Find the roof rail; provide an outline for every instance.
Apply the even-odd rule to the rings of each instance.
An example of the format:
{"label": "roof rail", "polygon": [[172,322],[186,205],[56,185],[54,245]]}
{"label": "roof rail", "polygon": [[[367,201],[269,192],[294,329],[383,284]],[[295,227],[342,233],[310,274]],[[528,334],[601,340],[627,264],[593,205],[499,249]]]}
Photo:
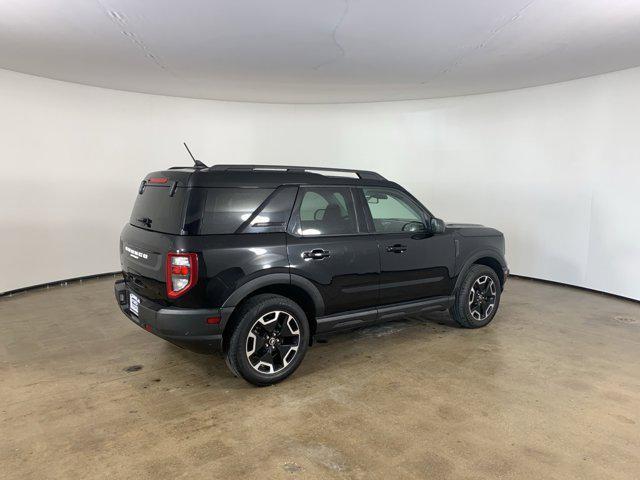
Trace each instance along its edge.
{"label": "roof rail", "polygon": [[352,173],[356,175],[361,179],[382,180],[387,180],[381,175],[372,171],[337,168],[320,167],[300,166],[272,165],[254,165],[232,164],[223,164],[219,165],[214,165],[208,168],[209,171],[247,170],[268,170],[292,172],[311,172],[318,171]]}

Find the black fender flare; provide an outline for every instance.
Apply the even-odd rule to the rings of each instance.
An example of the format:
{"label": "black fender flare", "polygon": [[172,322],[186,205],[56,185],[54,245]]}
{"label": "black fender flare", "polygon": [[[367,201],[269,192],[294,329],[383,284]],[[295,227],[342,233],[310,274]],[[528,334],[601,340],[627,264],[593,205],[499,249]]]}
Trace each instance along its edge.
{"label": "black fender flare", "polygon": [[256,291],[262,288],[274,285],[294,285],[305,291],[313,301],[316,314],[318,316],[324,315],[325,308],[324,301],[317,287],[309,280],[299,275],[286,273],[269,273],[253,279],[243,284],[239,287],[228,297],[220,308],[223,319],[223,328],[236,307],[246,298]]}
{"label": "black fender flare", "polygon": [[291,274],[291,284],[296,286],[302,289],[309,295],[312,300],[314,304],[314,309],[317,317],[324,315],[325,311],[325,305],[324,300],[320,292],[316,286],[308,279],[296,274]]}
{"label": "black fender flare", "polygon": [[496,260],[505,270],[507,266],[506,261],[502,253],[496,249],[483,249],[485,250],[476,251],[468,257],[459,269],[454,289],[454,292],[457,292],[462,282],[467,271],[478,259],[488,257]]}

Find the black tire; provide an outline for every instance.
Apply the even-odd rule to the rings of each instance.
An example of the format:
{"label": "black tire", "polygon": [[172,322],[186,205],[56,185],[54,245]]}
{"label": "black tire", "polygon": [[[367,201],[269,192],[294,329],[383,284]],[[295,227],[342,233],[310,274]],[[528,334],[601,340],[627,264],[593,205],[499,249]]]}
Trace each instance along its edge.
{"label": "black tire", "polygon": [[[499,279],[497,275],[493,269],[484,265],[472,265],[466,273],[462,282],[456,294],[454,303],[451,309],[451,314],[454,319],[461,327],[468,328],[479,328],[485,326],[491,322],[495,315],[499,306],[501,291],[501,287]],[[487,280],[480,282],[486,278],[490,279],[492,284]],[[480,293],[476,295],[476,287]],[[494,289],[490,288],[493,284]],[[488,290],[489,294],[485,294]]]}
{"label": "black tire", "polygon": [[[307,318],[301,307],[289,298],[273,294],[260,294],[249,299],[238,308],[236,326],[231,336],[226,354],[227,364],[234,375],[238,375],[248,382],[258,386],[272,385],[285,379],[297,369],[306,354],[309,342],[309,326]],[[269,332],[270,327],[274,330]]]}

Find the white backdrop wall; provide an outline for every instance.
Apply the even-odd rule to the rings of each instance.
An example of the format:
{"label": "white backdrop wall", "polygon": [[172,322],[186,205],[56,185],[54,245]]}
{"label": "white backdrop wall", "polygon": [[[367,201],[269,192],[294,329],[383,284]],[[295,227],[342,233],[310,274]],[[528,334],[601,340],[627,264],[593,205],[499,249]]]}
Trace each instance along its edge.
{"label": "white backdrop wall", "polygon": [[140,181],[147,172],[178,164],[190,164],[180,143],[185,140],[205,163],[281,163],[373,169],[406,186],[435,213],[448,221],[482,223],[500,228],[506,235],[509,263],[513,273],[571,284],[640,299],[640,120],[640,68],[560,84],[492,94],[432,100],[344,105],[275,105],[207,101],[129,93],[66,83],[0,70],[0,156],[2,179],[0,186],[0,249],[3,253],[0,292],[68,278],[118,270],[118,235],[128,216]]}

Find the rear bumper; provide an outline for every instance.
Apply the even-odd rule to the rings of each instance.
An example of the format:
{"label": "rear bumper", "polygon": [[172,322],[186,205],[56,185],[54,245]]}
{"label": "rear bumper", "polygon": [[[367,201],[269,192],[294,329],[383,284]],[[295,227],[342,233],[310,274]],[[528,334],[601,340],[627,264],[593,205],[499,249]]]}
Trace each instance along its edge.
{"label": "rear bumper", "polygon": [[220,309],[194,309],[172,308],[163,307],[137,294],[140,299],[137,316],[129,310],[129,288],[124,280],[115,281],[114,290],[116,300],[123,314],[138,326],[155,335],[183,348],[200,353],[213,353],[222,349],[222,324],[207,324],[207,318],[221,316]]}

